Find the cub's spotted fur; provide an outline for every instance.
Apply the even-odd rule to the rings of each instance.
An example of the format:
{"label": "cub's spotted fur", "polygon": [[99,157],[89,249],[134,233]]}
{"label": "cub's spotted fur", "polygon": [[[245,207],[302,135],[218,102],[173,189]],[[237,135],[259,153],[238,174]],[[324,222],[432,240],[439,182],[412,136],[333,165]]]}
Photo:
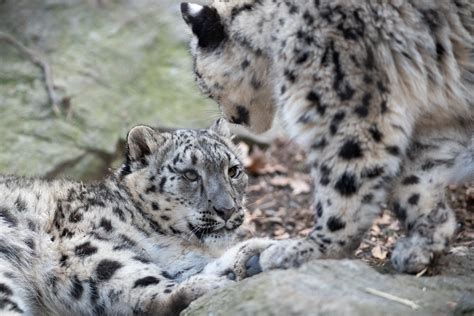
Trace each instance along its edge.
{"label": "cub's spotted fur", "polygon": [[[0,177],[0,315],[104,315],[126,315],[135,314],[174,315],[187,306],[189,302],[215,288],[221,287],[261,271],[285,266],[281,263],[265,261],[265,257],[273,257],[270,253],[280,249],[274,241],[254,239],[238,244],[225,251],[231,243],[236,228],[240,226],[244,217],[244,196],[247,180],[222,122],[218,121],[211,130],[181,130],[171,133],[159,133],[148,127],[140,126],[133,128],[128,135],[127,161],[117,172],[102,182],[94,185],[65,181],[46,181],[8,176]],[[261,256],[260,265],[256,258],[256,254]]]}
{"label": "cub's spotted fur", "polygon": [[[276,113],[290,135],[307,149],[315,183],[314,204],[318,222],[303,247],[317,246],[315,257],[337,257],[345,255],[359,245],[361,237],[381,210],[381,204],[392,200],[394,210],[407,228],[408,236],[399,241],[392,255],[392,262],[399,271],[414,273],[426,267],[436,255],[446,250],[455,228],[454,215],[445,198],[444,187],[453,174],[467,176],[455,168],[463,166],[472,173],[474,161],[471,138],[474,121],[474,3],[469,0],[416,1],[412,0],[231,0],[215,1],[209,6],[182,3],[182,14],[194,34],[191,47],[197,81],[203,92],[218,101],[225,118],[259,132],[269,129]],[[295,247],[287,250],[296,254],[307,249]]]}

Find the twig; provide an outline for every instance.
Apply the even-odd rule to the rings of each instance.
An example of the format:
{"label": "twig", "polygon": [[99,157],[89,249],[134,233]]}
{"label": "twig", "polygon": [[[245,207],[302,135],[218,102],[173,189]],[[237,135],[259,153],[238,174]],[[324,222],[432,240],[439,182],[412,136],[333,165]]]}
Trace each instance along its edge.
{"label": "twig", "polygon": [[400,298],[391,294],[370,288],[365,288],[365,291],[370,294],[374,295],[402,304],[406,305],[412,308],[413,309],[418,309],[420,306],[412,301],[411,301],[407,299]]}
{"label": "twig", "polygon": [[416,278],[419,278],[425,274],[428,270],[428,268],[426,268],[424,269],[417,274],[416,273]]}
{"label": "twig", "polygon": [[59,103],[58,99],[54,91],[53,84],[52,75],[51,70],[49,64],[45,61],[35,52],[28,48],[22,44],[11,35],[0,31],[0,40],[5,41],[13,46],[24,55],[33,63],[41,69],[44,79],[44,81],[48,96],[50,102],[54,113],[58,116],[60,114]]}

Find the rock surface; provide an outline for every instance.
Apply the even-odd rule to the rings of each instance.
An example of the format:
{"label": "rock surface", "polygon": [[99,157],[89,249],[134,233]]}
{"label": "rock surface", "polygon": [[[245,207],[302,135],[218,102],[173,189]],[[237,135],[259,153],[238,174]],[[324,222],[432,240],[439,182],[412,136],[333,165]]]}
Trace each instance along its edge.
{"label": "rock surface", "polygon": [[[474,252],[472,248],[469,253],[461,255],[451,255],[443,261],[454,261],[453,265],[443,269],[443,275],[432,277],[420,277],[392,274],[382,274],[358,260],[323,260],[310,263],[298,269],[283,271],[274,271],[261,274],[243,281],[233,286],[209,294],[192,303],[181,315],[195,315],[314,315],[474,315],[474,281],[473,266]],[[381,297],[385,293],[407,300],[417,305],[416,309],[391,298]]]}
{"label": "rock surface", "polygon": [[217,107],[201,95],[193,80],[191,59],[188,52],[189,33],[179,11],[179,1],[167,0],[154,1],[150,0],[48,0],[40,1],[18,0],[2,0],[0,4],[0,32],[11,34],[20,43],[40,56],[51,67],[55,93],[60,101],[61,115],[55,115],[49,102],[40,68],[13,46],[0,38],[0,173],[45,176],[49,178],[66,176],[78,179],[92,180],[102,177],[116,158],[121,156],[123,149],[122,139],[133,125],[142,124],[164,127],[202,127],[208,125],[217,112]]}

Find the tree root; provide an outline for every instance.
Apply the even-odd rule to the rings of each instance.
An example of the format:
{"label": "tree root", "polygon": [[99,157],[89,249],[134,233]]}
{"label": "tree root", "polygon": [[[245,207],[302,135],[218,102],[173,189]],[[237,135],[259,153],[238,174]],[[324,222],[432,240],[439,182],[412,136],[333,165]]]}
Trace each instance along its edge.
{"label": "tree root", "polygon": [[54,90],[54,86],[52,76],[51,69],[48,63],[35,52],[25,46],[16,39],[11,35],[4,32],[0,31],[0,41],[2,40],[8,43],[17,49],[21,53],[27,57],[31,62],[41,69],[45,86],[47,93],[53,112],[58,116],[60,115],[59,100]]}

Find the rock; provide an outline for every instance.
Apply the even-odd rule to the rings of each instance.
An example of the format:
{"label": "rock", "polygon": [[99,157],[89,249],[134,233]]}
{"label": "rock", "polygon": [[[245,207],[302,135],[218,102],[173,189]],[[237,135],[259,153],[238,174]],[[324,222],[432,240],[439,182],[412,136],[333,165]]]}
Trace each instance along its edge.
{"label": "rock", "polygon": [[49,103],[40,69],[14,47],[0,40],[0,167],[0,173],[12,173],[31,176],[59,177],[66,176],[78,179],[92,180],[102,177],[114,161],[121,157],[123,150],[121,142],[130,128],[138,123],[162,127],[203,127],[210,124],[218,109],[199,92],[193,78],[191,57],[188,52],[189,31],[182,20],[179,10],[179,1],[169,0],[129,0],[119,1],[97,0],[51,0],[39,1],[17,0],[2,0],[0,4],[0,31],[13,35],[18,41],[41,56],[51,67],[55,91],[61,101],[62,116],[55,116]]}
{"label": "rock", "polygon": [[[474,314],[474,277],[472,269],[474,251],[472,248],[470,254],[455,259],[455,269],[445,269],[446,274],[432,277],[421,277],[393,274],[381,274],[361,261],[351,260],[322,260],[312,262],[298,269],[283,271],[273,271],[261,274],[245,280],[230,287],[209,294],[193,302],[181,315],[188,316],[197,315],[319,315],[440,315],[457,314],[461,315]],[[401,303],[391,297],[385,298],[386,294],[410,301],[408,305]],[[417,309],[409,306],[416,303]]]}

